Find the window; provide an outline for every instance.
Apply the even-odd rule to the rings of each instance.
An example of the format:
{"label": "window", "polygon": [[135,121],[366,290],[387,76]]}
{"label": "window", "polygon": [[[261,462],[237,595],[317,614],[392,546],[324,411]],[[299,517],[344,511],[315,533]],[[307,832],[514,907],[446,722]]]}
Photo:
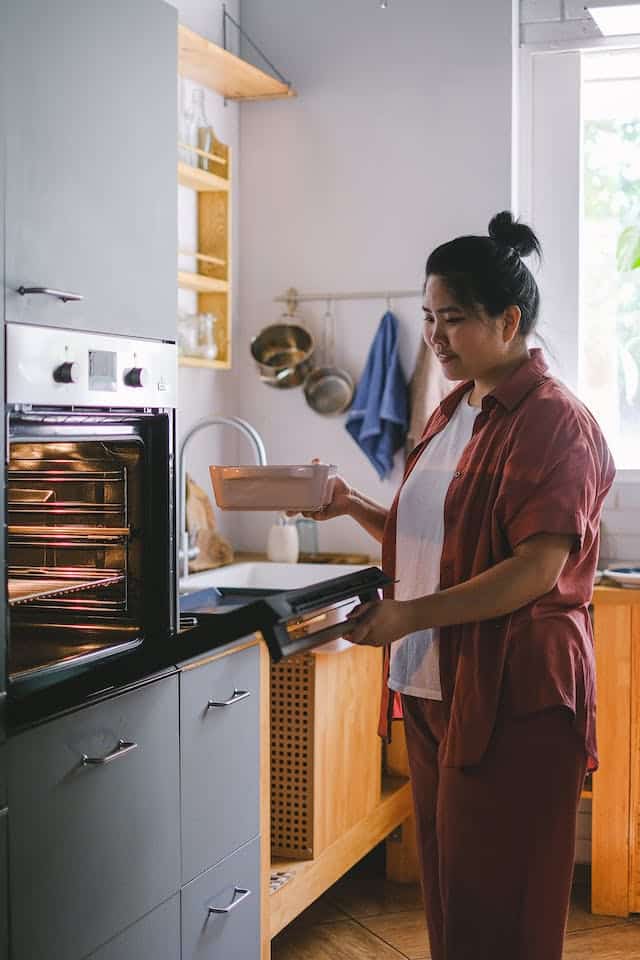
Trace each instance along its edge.
{"label": "window", "polygon": [[605,433],[618,468],[640,468],[640,268],[628,269],[639,258],[640,214],[640,50],[582,54],[582,201],[578,393],[595,414]]}
{"label": "window", "polygon": [[520,215],[536,229],[543,246],[543,262],[537,275],[542,299],[540,330],[552,371],[571,387],[593,412],[603,429],[619,470],[640,470],[640,269],[628,269],[633,258],[619,256],[633,250],[640,254],[640,48],[630,47],[620,50],[523,52],[520,158]]}

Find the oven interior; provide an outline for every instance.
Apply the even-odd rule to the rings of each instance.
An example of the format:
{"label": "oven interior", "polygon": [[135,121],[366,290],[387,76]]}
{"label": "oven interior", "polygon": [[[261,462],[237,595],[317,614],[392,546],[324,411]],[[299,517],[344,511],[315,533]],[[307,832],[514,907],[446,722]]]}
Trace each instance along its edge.
{"label": "oven interior", "polygon": [[145,508],[144,497],[144,445],[138,436],[125,439],[11,441],[7,480],[8,598],[10,613],[8,656],[9,679],[14,682],[136,646],[142,640]]}

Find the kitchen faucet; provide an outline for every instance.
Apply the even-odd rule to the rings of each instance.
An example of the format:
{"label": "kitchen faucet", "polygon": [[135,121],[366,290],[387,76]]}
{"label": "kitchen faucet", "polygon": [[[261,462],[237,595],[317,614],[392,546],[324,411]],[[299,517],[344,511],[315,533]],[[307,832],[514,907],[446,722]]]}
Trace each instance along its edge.
{"label": "kitchen faucet", "polygon": [[195,423],[186,433],[180,445],[179,452],[178,472],[179,478],[179,502],[180,546],[179,561],[182,565],[182,575],[187,577],[189,557],[188,536],[186,517],[186,450],[193,437],[203,429],[207,427],[220,425],[233,427],[249,439],[253,445],[257,464],[263,467],[267,462],[266,453],[263,441],[256,429],[243,419],[236,417],[213,416],[203,418]]}

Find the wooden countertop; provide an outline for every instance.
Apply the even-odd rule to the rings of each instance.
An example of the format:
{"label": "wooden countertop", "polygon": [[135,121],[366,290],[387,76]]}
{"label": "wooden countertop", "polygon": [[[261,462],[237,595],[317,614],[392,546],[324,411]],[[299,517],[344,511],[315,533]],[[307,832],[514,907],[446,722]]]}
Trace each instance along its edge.
{"label": "wooden countertop", "polygon": [[599,605],[612,605],[619,606],[640,605],[640,588],[624,588],[604,582],[594,587],[593,598],[592,602],[594,606]]}

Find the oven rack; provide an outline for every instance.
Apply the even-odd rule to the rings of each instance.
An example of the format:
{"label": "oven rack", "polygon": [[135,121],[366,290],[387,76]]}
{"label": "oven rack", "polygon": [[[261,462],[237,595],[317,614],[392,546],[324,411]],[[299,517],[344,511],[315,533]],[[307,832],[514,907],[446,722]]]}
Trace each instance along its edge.
{"label": "oven rack", "polygon": [[31,484],[45,482],[49,483],[53,482],[57,484],[66,482],[71,483],[93,482],[106,483],[123,483],[127,474],[125,468],[114,470],[86,470],[50,469],[42,468],[42,461],[34,461],[34,465],[22,469],[18,467],[9,467],[7,478],[9,482],[21,482],[25,481]]}
{"label": "oven rack", "polygon": [[75,515],[82,513],[95,517],[106,516],[123,516],[126,508],[125,504],[117,503],[99,503],[83,501],[59,501],[39,502],[22,500],[18,501],[13,500],[9,492],[8,503],[8,510],[11,515],[30,514],[37,516],[53,517],[68,515]]}
{"label": "oven rack", "polygon": [[[125,581],[125,572],[118,570],[100,570],[88,568],[26,568],[10,568],[8,580],[8,598],[10,606],[24,605],[54,598],[62,599],[67,596],[94,589],[107,587]],[[97,605],[103,608],[104,602],[100,601]]]}
{"label": "oven rack", "polygon": [[73,525],[50,526],[44,525],[21,525],[9,524],[7,528],[10,540],[14,543],[44,545],[49,544],[53,546],[75,545],[92,546],[107,543],[121,542],[130,537],[131,531],[130,527],[105,527]]}

